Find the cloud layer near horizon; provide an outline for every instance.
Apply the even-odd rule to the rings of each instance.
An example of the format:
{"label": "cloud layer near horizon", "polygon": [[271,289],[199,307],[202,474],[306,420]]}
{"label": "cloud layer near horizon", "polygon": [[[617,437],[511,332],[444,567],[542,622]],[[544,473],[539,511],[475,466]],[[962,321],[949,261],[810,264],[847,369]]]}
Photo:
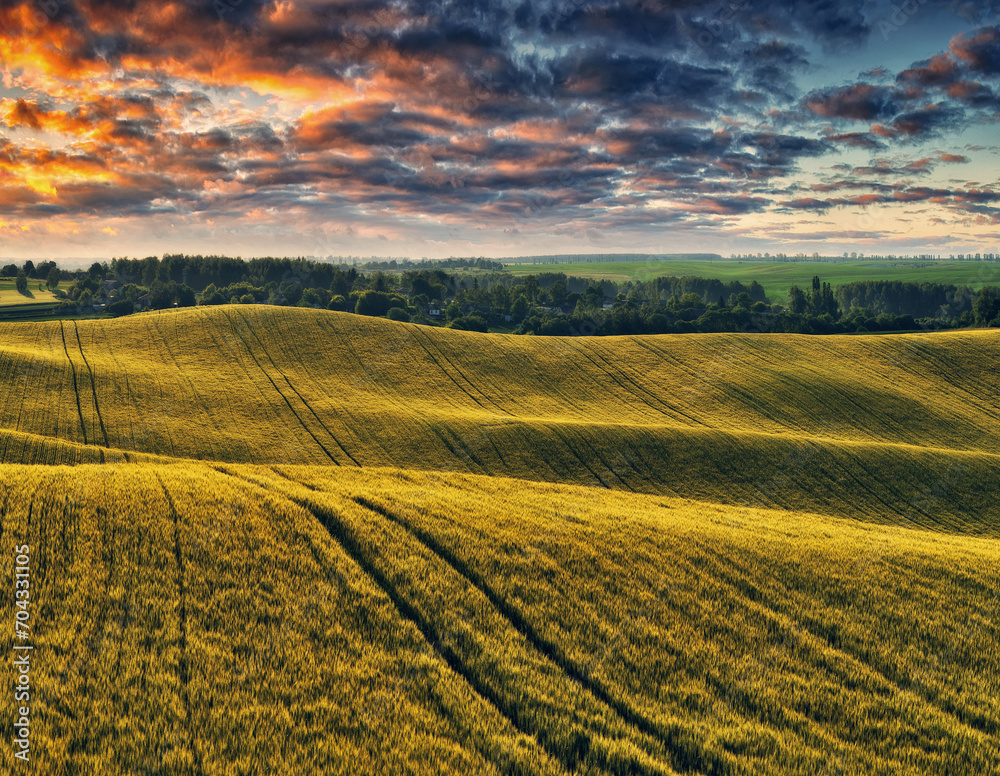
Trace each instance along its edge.
{"label": "cloud layer near horizon", "polygon": [[[959,138],[971,126],[994,126],[1000,109],[1000,32],[993,3],[978,4],[967,28],[898,73],[874,66],[849,83],[803,87],[824,63],[866,47],[890,23],[869,4],[825,0],[709,3],[649,0],[630,2],[332,2],[39,0],[0,3],[0,48],[7,96],[0,100],[0,222],[8,253],[34,240],[63,255],[123,237],[154,236],[159,242],[202,240],[205,252],[288,244],[288,253],[338,254],[338,247],[386,246],[382,253],[428,255],[482,245],[484,253],[505,253],[504,245],[581,243],[619,251],[631,245],[670,245],[663,234],[683,237],[678,249],[753,245],[767,228],[774,245],[859,239],[851,215],[881,208],[883,224],[869,240],[905,245],[910,219],[938,225],[922,238],[927,245],[993,244],[990,232],[1000,220],[994,150]],[[912,3],[926,12],[969,14],[965,4]]]}

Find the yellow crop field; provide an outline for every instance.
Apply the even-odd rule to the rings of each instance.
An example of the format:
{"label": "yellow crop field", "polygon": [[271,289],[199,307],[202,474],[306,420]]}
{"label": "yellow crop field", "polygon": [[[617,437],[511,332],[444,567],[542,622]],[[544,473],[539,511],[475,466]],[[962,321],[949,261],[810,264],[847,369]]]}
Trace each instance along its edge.
{"label": "yellow crop field", "polygon": [[151,456],[235,463],[397,467],[490,474],[678,496],[731,504],[750,504],[909,524],[994,532],[1000,520],[994,492],[1000,489],[1000,397],[994,366],[1000,359],[1000,333],[989,331],[874,337],[824,337],[726,334],[564,339],[477,335],[345,314],[288,308],[238,306],[151,314],[115,320],[0,325],[0,460],[12,463],[71,463]]}
{"label": "yellow crop field", "polygon": [[[0,595],[9,624],[24,610],[29,629],[4,628],[0,649],[10,656],[29,639],[31,767],[38,773],[649,774],[983,774],[1000,772],[1000,540],[1000,403],[997,330],[861,338],[721,334],[583,339],[485,335],[297,307],[227,306],[135,315],[123,319],[0,324]],[[24,673],[8,658],[0,676],[10,698]],[[9,741],[19,734],[13,707],[0,720]],[[18,772],[14,747],[4,746],[1,772]]]}
{"label": "yellow crop field", "polygon": [[379,469],[125,463],[71,467],[3,466],[4,535],[32,546],[34,631],[33,748],[39,773],[269,773],[990,773],[1000,768],[996,737],[1000,720],[1000,635],[991,613],[1000,578],[1000,549],[995,541],[773,510],[730,507],[616,491],[595,500],[593,488],[472,475]]}

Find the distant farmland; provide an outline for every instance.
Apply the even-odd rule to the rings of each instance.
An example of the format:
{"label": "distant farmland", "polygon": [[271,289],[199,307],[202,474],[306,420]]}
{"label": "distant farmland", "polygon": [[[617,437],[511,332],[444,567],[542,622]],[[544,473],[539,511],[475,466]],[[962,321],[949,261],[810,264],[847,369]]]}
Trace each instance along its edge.
{"label": "distant farmland", "polygon": [[643,281],[664,276],[693,276],[748,283],[755,280],[763,286],[771,302],[781,304],[787,301],[788,290],[793,284],[807,289],[815,275],[835,286],[856,281],[880,280],[940,283],[971,286],[977,289],[983,286],[1000,284],[1000,262],[970,261],[956,262],[912,261],[800,262],[663,260],[659,261],[638,261],[550,264],[512,264],[507,267],[511,273],[519,276],[549,272],[561,272],[571,276],[605,279],[621,282],[629,280]]}
{"label": "distant farmland", "polygon": [[30,296],[23,295],[16,290],[14,278],[0,278],[0,308],[4,308],[37,305],[52,305],[59,301],[49,289],[39,290],[39,280],[33,279],[28,281],[28,291]]}

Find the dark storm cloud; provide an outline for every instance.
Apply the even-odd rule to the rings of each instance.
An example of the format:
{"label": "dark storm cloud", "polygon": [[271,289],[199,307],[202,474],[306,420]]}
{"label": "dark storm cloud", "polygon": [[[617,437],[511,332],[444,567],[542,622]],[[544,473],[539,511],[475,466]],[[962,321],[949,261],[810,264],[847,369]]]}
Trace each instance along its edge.
{"label": "dark storm cloud", "polygon": [[943,132],[960,128],[966,120],[964,111],[959,107],[943,103],[927,104],[920,108],[899,114],[887,125],[875,127],[874,132],[888,138],[907,140],[916,140],[939,135]]}
{"label": "dark storm cloud", "polygon": [[859,132],[837,133],[829,132],[825,137],[829,142],[857,148],[861,148],[869,150],[882,150],[887,147],[885,142],[868,132]]}
{"label": "dark storm cloud", "polygon": [[[65,167],[102,180],[69,182],[42,193],[20,181],[14,210],[52,205],[65,212],[137,214],[163,208],[181,211],[316,208],[325,202],[357,207],[390,205],[405,215],[437,214],[471,222],[488,213],[656,221],[656,214],[632,212],[650,207],[664,220],[663,201],[696,223],[765,211],[781,196],[784,209],[823,211],[839,205],[929,199],[917,189],[878,189],[876,183],[926,174],[938,163],[959,163],[961,154],[861,165],[837,173],[864,179],[864,190],[835,191],[823,200],[790,186],[803,162],[853,149],[886,152],[950,132],[973,116],[997,109],[998,27],[982,27],[897,74],[874,68],[852,83],[799,93],[795,82],[828,52],[859,49],[876,29],[862,2],[842,0],[695,2],[691,0],[481,0],[298,2],[251,0],[76,0],[64,3],[46,31],[54,41],[41,83],[68,84],[49,100],[36,95],[3,102],[0,120],[7,128],[70,135],[88,150],[56,157],[19,152],[17,164],[43,173]],[[302,107],[275,116],[263,107],[227,104],[244,90]],[[116,96],[90,93],[93,72],[115,86]],[[17,24],[12,9],[24,3],[0,2],[0,23]]]}
{"label": "dark storm cloud", "polygon": [[861,83],[848,86],[815,91],[806,96],[804,103],[806,108],[819,116],[827,118],[867,121],[883,120],[894,116],[898,109],[897,93],[892,89],[881,85]]}
{"label": "dark storm cloud", "polygon": [[988,26],[967,35],[959,35],[951,43],[950,50],[953,55],[973,72],[981,75],[992,76],[1000,75],[1000,27],[994,26]]}

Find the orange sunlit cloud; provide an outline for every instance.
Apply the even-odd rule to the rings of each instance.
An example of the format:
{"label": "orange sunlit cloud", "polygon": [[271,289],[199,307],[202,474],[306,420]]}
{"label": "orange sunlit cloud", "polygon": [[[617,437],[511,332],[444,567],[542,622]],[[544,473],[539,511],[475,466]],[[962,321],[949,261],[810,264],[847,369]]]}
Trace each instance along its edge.
{"label": "orange sunlit cloud", "polygon": [[[275,0],[222,4],[140,0],[126,4],[80,0],[47,13],[34,3],[15,2],[0,9],[0,57],[5,65],[0,95],[0,196],[8,251],[100,252],[134,239],[143,251],[180,249],[289,252],[383,251],[387,239],[400,251],[502,253],[530,242],[540,250],[576,250],[597,239],[602,250],[660,246],[668,232],[681,249],[753,248],[769,239],[802,250],[821,234],[835,247],[860,238],[902,245],[920,222],[919,239],[936,246],[973,244],[991,248],[1000,213],[996,156],[987,138],[1000,106],[1000,32],[974,23],[956,36],[923,40],[924,58],[893,71],[875,66],[851,83],[821,81],[824,66],[843,64],[831,51],[851,50],[851,60],[880,57],[880,48],[869,49],[871,25],[845,29],[841,18],[855,6],[843,0],[807,12],[789,0],[778,0],[784,25],[767,34],[734,23],[732,45],[704,46],[704,36],[678,33],[677,21],[696,31],[703,13],[682,3],[582,5],[560,17],[545,16],[539,4],[494,2],[441,9],[410,1],[357,4],[320,0]],[[882,213],[871,229],[851,224],[875,207]]]}

